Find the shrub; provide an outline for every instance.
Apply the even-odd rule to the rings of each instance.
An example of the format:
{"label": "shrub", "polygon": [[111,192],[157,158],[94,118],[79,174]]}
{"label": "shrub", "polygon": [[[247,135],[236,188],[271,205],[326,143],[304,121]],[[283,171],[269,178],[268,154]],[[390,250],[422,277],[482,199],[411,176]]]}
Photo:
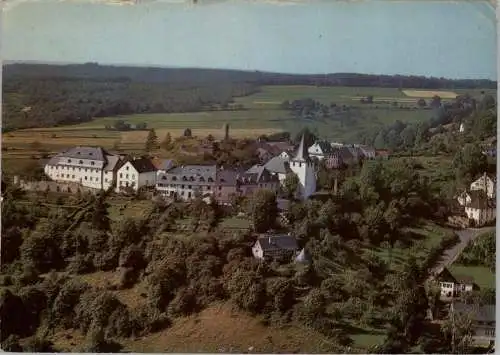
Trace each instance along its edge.
{"label": "shrub", "polygon": [[122,268],[121,271],[120,275],[119,286],[117,286],[121,289],[127,289],[133,287],[136,282],[137,282],[139,274],[132,268]]}

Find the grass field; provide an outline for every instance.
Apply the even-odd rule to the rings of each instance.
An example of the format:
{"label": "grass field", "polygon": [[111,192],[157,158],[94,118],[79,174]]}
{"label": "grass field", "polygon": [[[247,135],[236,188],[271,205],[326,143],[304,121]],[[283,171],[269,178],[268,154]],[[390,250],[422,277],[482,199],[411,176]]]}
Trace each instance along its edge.
{"label": "grass field", "polygon": [[450,91],[444,91],[418,90],[403,90],[403,92],[406,96],[414,98],[425,98],[423,99],[431,98],[435,96],[439,96],[442,99],[453,99],[457,97],[458,95],[457,93]]}
{"label": "grass field", "polygon": [[380,248],[374,250],[376,254],[388,263],[390,267],[396,269],[406,261],[410,255],[416,256],[418,260],[423,261],[428,254],[431,248],[439,244],[442,238],[448,234],[450,230],[431,223],[427,223],[417,228],[407,228],[405,231],[410,233],[415,241],[412,245],[406,246],[407,245],[396,246],[392,249]]}
{"label": "grass field", "polygon": [[495,282],[496,278],[495,275],[489,268],[481,266],[467,266],[454,264],[449,267],[450,272],[454,275],[459,275],[466,276],[470,277],[474,279],[476,284],[481,288],[495,288],[496,283]]}

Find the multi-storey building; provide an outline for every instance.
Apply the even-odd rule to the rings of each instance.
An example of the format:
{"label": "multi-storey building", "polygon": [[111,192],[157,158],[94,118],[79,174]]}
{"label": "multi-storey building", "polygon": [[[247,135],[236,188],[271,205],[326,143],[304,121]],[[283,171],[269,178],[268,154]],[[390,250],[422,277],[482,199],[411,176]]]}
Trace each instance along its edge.
{"label": "multi-storey building", "polygon": [[45,174],[52,180],[62,182],[76,182],[86,187],[105,190],[111,187],[116,179],[116,172],[123,162],[119,156],[110,154],[100,147],[83,147],[79,146],[56,155],[49,160],[44,169]]}
{"label": "multi-storey building", "polygon": [[156,184],[157,169],[150,159],[146,158],[130,159],[120,167],[117,172],[117,178],[116,191],[118,192],[125,188],[130,188],[137,192],[140,187],[154,187]]}

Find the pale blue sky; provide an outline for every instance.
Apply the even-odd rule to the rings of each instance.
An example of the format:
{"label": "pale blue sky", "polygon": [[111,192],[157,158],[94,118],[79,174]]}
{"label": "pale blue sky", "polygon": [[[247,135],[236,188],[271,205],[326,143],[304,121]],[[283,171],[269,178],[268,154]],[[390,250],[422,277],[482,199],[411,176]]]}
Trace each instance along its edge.
{"label": "pale blue sky", "polygon": [[95,61],[101,63],[153,64],[167,66],[229,68],[296,73],[352,72],[386,74],[409,74],[455,78],[485,78],[496,79],[496,35],[494,10],[484,2],[395,2],[381,1],[321,3],[302,5],[279,6],[267,3],[246,3],[241,0],[200,6],[147,2],[133,6],[112,6],[94,3],[74,2],[24,2],[3,12],[2,57],[9,60],[29,60],[75,62]]}

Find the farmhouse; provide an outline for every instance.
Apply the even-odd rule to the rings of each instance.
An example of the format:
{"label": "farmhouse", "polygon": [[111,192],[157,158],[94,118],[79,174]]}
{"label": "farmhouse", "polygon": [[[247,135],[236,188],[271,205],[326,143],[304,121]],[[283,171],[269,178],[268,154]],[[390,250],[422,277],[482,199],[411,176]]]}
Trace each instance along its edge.
{"label": "farmhouse", "polygon": [[308,148],[308,152],[310,157],[312,158],[316,158],[319,160],[323,160],[333,152],[333,148],[331,144],[325,141],[316,141],[313,145]]}
{"label": "farmhouse", "polygon": [[477,343],[490,343],[495,341],[496,316],[495,311],[495,305],[487,305],[467,304],[456,302],[450,304],[450,313],[454,313],[462,315],[467,315],[471,318],[473,331],[472,339]]}
{"label": "farmhouse", "polygon": [[477,227],[489,224],[496,220],[496,200],[487,197],[483,191],[471,191],[470,194],[471,198],[470,202],[465,204],[465,212],[469,220],[473,221],[474,225]]}
{"label": "farmhouse", "polygon": [[273,259],[290,260],[299,250],[295,237],[288,235],[276,235],[266,234],[264,235],[260,235],[252,248],[252,253],[255,258],[268,260]]}
{"label": "farmhouse", "polygon": [[110,154],[100,147],[88,147],[78,146],[56,155],[49,160],[44,168],[45,174],[52,180],[59,182],[73,182],[81,184],[82,186],[97,189],[107,189],[111,187],[116,179],[116,172],[123,162],[119,156]]}
{"label": "farmhouse", "polygon": [[437,281],[439,282],[441,289],[441,297],[446,299],[455,297],[459,296],[462,292],[470,292],[474,290],[475,284],[473,279],[467,276],[456,275],[452,275],[450,271],[445,267],[437,277]]}
{"label": "farmhouse", "polygon": [[150,159],[146,158],[136,158],[128,161],[120,167],[117,173],[117,181],[116,192],[119,192],[125,188],[131,188],[135,191],[142,187],[153,187],[156,183],[156,172],[157,170]]}

